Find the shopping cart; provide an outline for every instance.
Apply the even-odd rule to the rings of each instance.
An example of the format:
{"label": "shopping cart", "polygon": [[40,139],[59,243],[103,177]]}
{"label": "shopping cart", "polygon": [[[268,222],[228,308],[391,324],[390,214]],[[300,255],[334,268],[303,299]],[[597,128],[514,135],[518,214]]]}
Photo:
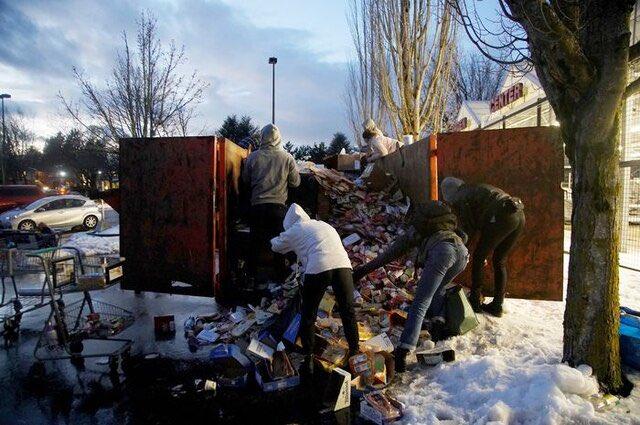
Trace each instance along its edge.
{"label": "shopping cart", "polygon": [[121,276],[121,259],[82,257],[79,252],[73,257],[74,265],[69,265],[66,259],[53,259],[50,266],[51,276],[45,280],[51,300],[59,292],[63,294],[82,293],[82,298],[67,304],[61,299],[51,303],[51,312],[45,324],[34,351],[34,356],[39,360],[82,359],[92,357],[109,357],[111,368],[117,368],[117,358],[128,351],[133,341],[126,338],[121,338],[117,336],[134,323],[134,317],[132,313],[118,306],[97,300],[92,299],[91,292],[106,289],[116,284]]}
{"label": "shopping cart", "polygon": [[[50,292],[47,287],[47,279],[50,274],[49,266],[56,262],[62,263],[78,256],[78,251],[74,248],[56,247],[41,249],[25,250],[14,248],[6,248],[8,244],[4,243],[5,248],[0,249],[0,284],[1,288],[0,303],[0,333],[3,337],[6,345],[17,339],[20,324],[23,315],[47,306],[54,300],[60,299],[62,294],[58,291]],[[73,275],[68,277],[73,280]]]}

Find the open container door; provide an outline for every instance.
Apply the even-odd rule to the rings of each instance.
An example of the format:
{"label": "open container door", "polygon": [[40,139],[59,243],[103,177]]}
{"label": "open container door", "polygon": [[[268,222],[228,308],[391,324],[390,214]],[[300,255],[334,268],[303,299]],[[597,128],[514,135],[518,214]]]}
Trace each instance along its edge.
{"label": "open container door", "polygon": [[147,139],[128,138],[120,140],[120,176],[121,206],[120,221],[121,255],[126,258],[122,288],[144,291],[210,296],[214,296],[217,283],[225,267],[226,213],[226,191],[224,167],[220,167],[221,154],[218,142],[224,145],[224,140],[213,137],[170,137]]}

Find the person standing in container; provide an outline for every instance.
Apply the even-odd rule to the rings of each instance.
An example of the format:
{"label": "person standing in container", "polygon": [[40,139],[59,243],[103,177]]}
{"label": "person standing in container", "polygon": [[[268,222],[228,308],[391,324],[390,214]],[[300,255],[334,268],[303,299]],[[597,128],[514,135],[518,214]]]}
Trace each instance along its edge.
{"label": "person standing in container", "polygon": [[310,375],[313,371],[312,355],[314,351],[315,335],[314,328],[319,305],[328,286],[332,287],[336,300],[344,331],[349,347],[349,358],[359,352],[359,337],[354,308],[352,266],[347,253],[337,232],[331,225],[319,220],[314,220],[298,205],[293,203],[287,212],[283,222],[284,232],[270,241],[273,251],[283,254],[294,252],[302,266],[304,281],[301,292],[302,296],[302,305],[300,334],[305,360],[303,374]]}
{"label": "person standing in container", "polygon": [[300,178],[294,158],[283,149],[279,128],[272,124],[268,124],[261,131],[261,141],[259,149],[251,153],[246,160],[241,175],[244,184],[249,187],[251,191],[249,221],[252,245],[255,249],[256,260],[251,262],[251,267],[254,275],[257,267],[262,266],[269,262],[262,258],[264,251],[269,252],[269,240],[277,235],[283,230],[282,223],[287,210],[285,205],[287,200],[289,187],[297,187],[300,183]]}
{"label": "person standing in container", "polygon": [[372,119],[369,119],[363,123],[364,130],[362,134],[363,139],[366,145],[365,157],[368,162],[373,162],[382,157],[394,152],[403,146],[403,142],[384,136],[383,132],[378,128]]}
{"label": "person standing in container", "polygon": [[[444,201],[450,204],[458,217],[461,227],[470,237],[474,234],[479,233],[479,240],[472,257],[472,286],[469,300],[475,312],[484,311],[496,317],[501,317],[503,313],[503,304],[506,291],[507,279],[507,269],[506,264],[509,255],[523,231],[525,224],[524,206],[521,200],[508,194],[499,188],[485,184],[467,184],[463,180],[453,177],[446,177],[441,184],[441,190]],[[489,304],[483,304],[483,267],[487,258],[493,251],[494,287],[494,298]]]}

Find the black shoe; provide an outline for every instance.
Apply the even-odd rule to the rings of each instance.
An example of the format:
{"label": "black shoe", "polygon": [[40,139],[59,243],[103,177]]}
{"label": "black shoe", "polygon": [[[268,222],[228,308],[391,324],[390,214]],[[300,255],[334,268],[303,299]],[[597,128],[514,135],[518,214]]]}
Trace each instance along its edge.
{"label": "black shoe", "polygon": [[311,383],[314,372],[314,363],[313,356],[306,356],[300,367],[299,372],[301,381],[306,384]]}
{"label": "black shoe", "polygon": [[482,310],[487,313],[495,317],[502,317],[503,313],[502,305],[492,301],[492,302],[482,305]]}
{"label": "black shoe", "polygon": [[473,311],[477,313],[481,313],[483,311],[482,307],[483,303],[483,296],[478,293],[474,293],[472,290],[469,297],[469,301],[472,307]]}
{"label": "black shoe", "polygon": [[397,347],[394,351],[395,373],[402,373],[406,371],[406,357],[409,351],[401,347]]}
{"label": "black shoe", "polygon": [[446,325],[444,319],[440,318],[437,318],[431,321],[430,326],[429,332],[431,336],[431,340],[435,343],[443,340],[447,338],[447,332]]}

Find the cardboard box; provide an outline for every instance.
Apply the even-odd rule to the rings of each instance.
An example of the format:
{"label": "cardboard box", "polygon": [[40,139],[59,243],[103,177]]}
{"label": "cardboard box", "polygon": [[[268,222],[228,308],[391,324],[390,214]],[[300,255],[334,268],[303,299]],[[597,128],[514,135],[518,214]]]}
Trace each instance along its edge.
{"label": "cardboard box", "polygon": [[323,162],[326,168],[333,169],[340,171],[360,171],[361,167],[361,161],[362,153],[355,153],[353,154],[336,154],[326,157]]}
{"label": "cardboard box", "polygon": [[270,378],[268,371],[267,360],[260,362],[256,365],[255,376],[256,381],[261,389],[265,392],[270,392],[294,387],[300,384],[300,377],[294,370],[294,375],[281,379],[274,380]]}
{"label": "cardboard box", "polygon": [[375,391],[364,396],[360,404],[360,415],[364,418],[379,425],[387,424],[398,420],[403,417],[404,409],[404,405],[398,401],[388,396],[384,393],[380,391]]}
{"label": "cardboard box", "polygon": [[175,320],[174,315],[162,315],[158,316],[154,316],[154,331],[159,334],[170,334],[175,333]]}
{"label": "cardboard box", "polygon": [[230,374],[221,373],[218,377],[218,381],[220,385],[235,388],[242,388],[247,385],[249,373],[252,368],[252,362],[242,353],[241,348],[234,344],[220,344],[212,349],[209,356],[212,361],[219,364],[222,372],[229,372],[228,364],[235,362],[234,367],[235,372],[242,368],[241,373]]}
{"label": "cardboard box", "polygon": [[334,368],[330,374],[323,398],[323,404],[334,412],[350,406],[351,398],[351,390],[350,386],[351,380],[351,373],[339,368]]}
{"label": "cardboard box", "polygon": [[77,279],[77,285],[78,289],[83,291],[100,290],[105,288],[107,283],[106,276],[102,273],[89,273],[91,274],[80,275]]}

